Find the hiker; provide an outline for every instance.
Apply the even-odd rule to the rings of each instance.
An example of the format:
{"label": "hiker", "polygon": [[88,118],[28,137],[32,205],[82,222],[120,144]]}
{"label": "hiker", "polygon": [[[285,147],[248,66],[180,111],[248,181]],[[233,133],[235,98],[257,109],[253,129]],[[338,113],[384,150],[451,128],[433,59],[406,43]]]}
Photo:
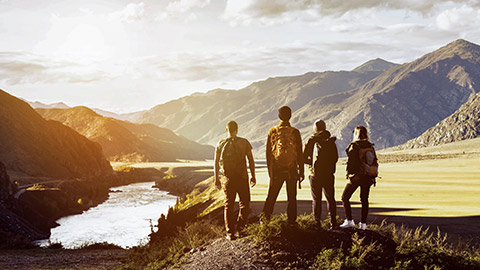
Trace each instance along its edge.
{"label": "hiker", "polygon": [[[335,144],[336,138],[331,136],[330,132],[326,130],[326,126],[325,122],[321,120],[316,120],[313,127],[314,133],[309,139],[304,149],[304,160],[310,170],[311,173],[309,177],[312,197],[312,212],[317,223],[320,227],[321,222],[322,202],[322,190],[325,195],[330,215],[330,229],[337,229],[336,214],[336,204],[334,196],[334,174],[336,170],[336,163],[338,160],[338,153],[336,143]],[[313,162],[314,149],[316,145],[317,153],[315,162]]]}
{"label": "hiker", "polygon": [[348,157],[347,164],[347,178],[348,180],[343,192],[342,199],[346,215],[346,219],[340,227],[343,228],[355,227],[355,223],[352,216],[351,206],[349,200],[357,188],[360,187],[360,197],[362,206],[361,215],[361,222],[359,223],[359,227],[362,231],[366,229],[366,224],[369,207],[369,203],[368,199],[371,185],[375,183],[375,178],[378,172],[378,163],[375,151],[372,144],[368,139],[367,129],[363,126],[358,126],[354,129],[353,142],[346,148],[346,153]]}
{"label": "hiker", "polygon": [[291,117],[291,110],[288,106],[284,106],[279,109],[278,115],[281,121],[279,125],[270,129],[266,144],[266,158],[268,171],[270,179],[270,183],[267,198],[264,207],[263,212],[267,221],[269,221],[277,198],[284,182],[286,182],[287,198],[288,198],[287,211],[288,220],[289,224],[295,224],[297,215],[296,188],[297,181],[300,183],[304,178],[304,169],[302,149],[302,142],[299,130],[290,125],[289,121]]}
{"label": "hiker", "polygon": [[[255,166],[252,151],[252,147],[248,140],[237,136],[238,129],[238,125],[234,120],[227,122],[226,130],[228,134],[227,138],[220,140],[216,148],[214,169],[215,185],[217,189],[221,189],[222,185],[220,178],[220,168],[221,166],[224,181],[223,188],[225,196],[224,207],[224,217],[227,234],[226,238],[229,240],[236,240],[236,231],[241,235],[248,220],[248,216],[250,212],[250,190],[248,180],[248,175],[245,156],[248,159],[251,176],[250,183],[252,187],[256,185]],[[234,214],[234,207],[237,192],[239,197],[239,214],[237,218]]]}

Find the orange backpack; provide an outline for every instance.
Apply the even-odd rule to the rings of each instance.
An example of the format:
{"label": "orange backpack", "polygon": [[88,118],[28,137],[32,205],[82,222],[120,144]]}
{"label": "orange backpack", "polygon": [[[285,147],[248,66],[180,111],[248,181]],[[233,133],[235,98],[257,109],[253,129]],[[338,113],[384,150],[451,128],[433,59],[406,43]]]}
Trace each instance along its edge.
{"label": "orange backpack", "polygon": [[296,165],[297,157],[297,151],[295,141],[295,128],[288,126],[279,126],[275,128],[275,131],[272,135],[271,139],[272,147],[271,146],[273,156],[275,160],[275,162],[280,168],[287,169],[294,167]]}
{"label": "orange backpack", "polygon": [[372,146],[364,148],[360,148],[359,152],[360,158],[360,170],[359,172],[360,176],[366,176],[374,178],[378,176],[378,162],[376,154],[374,149],[373,146]]}

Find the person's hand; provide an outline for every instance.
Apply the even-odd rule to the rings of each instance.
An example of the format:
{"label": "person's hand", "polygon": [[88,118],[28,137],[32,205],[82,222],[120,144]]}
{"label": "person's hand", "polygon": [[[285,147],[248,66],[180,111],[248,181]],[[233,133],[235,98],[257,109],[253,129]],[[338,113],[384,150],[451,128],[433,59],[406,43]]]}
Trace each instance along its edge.
{"label": "person's hand", "polygon": [[299,177],[299,182],[302,182],[304,180],[305,176],[302,172]]}
{"label": "person's hand", "polygon": [[253,188],[256,184],[256,177],[254,176],[252,176],[250,180],[251,187]]}

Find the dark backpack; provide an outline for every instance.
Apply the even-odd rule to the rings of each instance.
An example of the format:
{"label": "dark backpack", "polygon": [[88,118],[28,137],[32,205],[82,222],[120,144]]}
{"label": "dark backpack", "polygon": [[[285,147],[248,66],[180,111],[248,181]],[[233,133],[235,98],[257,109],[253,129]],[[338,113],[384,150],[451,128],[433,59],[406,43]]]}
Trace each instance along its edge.
{"label": "dark backpack", "polygon": [[336,138],[330,138],[326,140],[316,143],[318,153],[317,158],[315,164],[321,171],[334,173],[336,169],[336,163],[338,160],[338,154],[337,149],[335,143]]}
{"label": "dark backpack", "polygon": [[236,144],[237,138],[232,137],[226,139],[223,145],[220,156],[220,165],[225,176],[233,176],[239,173],[240,169],[241,156]]}

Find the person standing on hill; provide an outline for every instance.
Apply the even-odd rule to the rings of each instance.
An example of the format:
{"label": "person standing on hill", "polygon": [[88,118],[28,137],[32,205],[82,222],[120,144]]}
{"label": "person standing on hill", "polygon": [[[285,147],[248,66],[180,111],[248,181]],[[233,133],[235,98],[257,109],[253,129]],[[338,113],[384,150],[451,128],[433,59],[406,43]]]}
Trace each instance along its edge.
{"label": "person standing on hill", "polygon": [[[252,153],[252,147],[248,140],[237,136],[238,130],[238,124],[234,121],[228,121],[226,129],[228,134],[227,138],[220,140],[216,148],[214,170],[215,185],[217,189],[222,189],[222,184],[220,180],[220,167],[224,176],[223,190],[225,195],[224,208],[224,217],[227,234],[226,238],[229,240],[236,240],[236,232],[242,235],[242,231],[248,220],[248,216],[250,213],[250,191],[246,161],[245,157],[249,158],[248,159],[251,176],[250,183],[252,187],[256,185],[255,169],[255,165]],[[237,192],[239,196],[239,214],[237,218],[234,214],[234,207]]]}
{"label": "person standing on hill", "polygon": [[[336,143],[335,144],[336,138],[331,136],[330,132],[326,130],[325,122],[321,120],[317,120],[314,124],[314,133],[309,139],[304,150],[304,159],[311,172],[309,179],[311,188],[312,200],[312,210],[315,220],[319,226],[321,222],[322,202],[322,190],[325,195],[330,215],[330,228],[333,229],[337,228],[336,215],[336,204],[334,196],[334,174],[336,170],[336,163],[338,160],[338,153]],[[316,145],[317,155],[315,162],[313,162],[314,149]]]}
{"label": "person standing on hill", "polygon": [[366,224],[369,208],[369,194],[371,185],[375,183],[375,179],[378,173],[378,163],[375,151],[372,144],[369,140],[367,129],[363,126],[358,126],[354,129],[353,142],[346,148],[346,153],[348,157],[347,164],[347,178],[348,180],[343,192],[342,199],[346,215],[346,219],[342,225],[339,226],[342,228],[347,228],[354,227],[355,225],[352,215],[351,206],[349,200],[358,187],[360,187],[360,197],[362,206],[361,215],[361,221],[359,224],[359,229],[366,230]]}
{"label": "person standing on hill", "polygon": [[293,225],[296,221],[297,214],[296,187],[296,183],[304,180],[304,167],[302,149],[302,141],[299,130],[291,126],[289,122],[291,115],[291,110],[288,106],[284,106],[279,109],[280,124],[270,129],[268,135],[266,145],[266,158],[268,171],[270,179],[270,183],[267,198],[264,207],[263,212],[267,221],[269,220],[273,211],[276,200],[284,182],[286,182],[287,195],[288,201],[287,210],[288,222]]}

